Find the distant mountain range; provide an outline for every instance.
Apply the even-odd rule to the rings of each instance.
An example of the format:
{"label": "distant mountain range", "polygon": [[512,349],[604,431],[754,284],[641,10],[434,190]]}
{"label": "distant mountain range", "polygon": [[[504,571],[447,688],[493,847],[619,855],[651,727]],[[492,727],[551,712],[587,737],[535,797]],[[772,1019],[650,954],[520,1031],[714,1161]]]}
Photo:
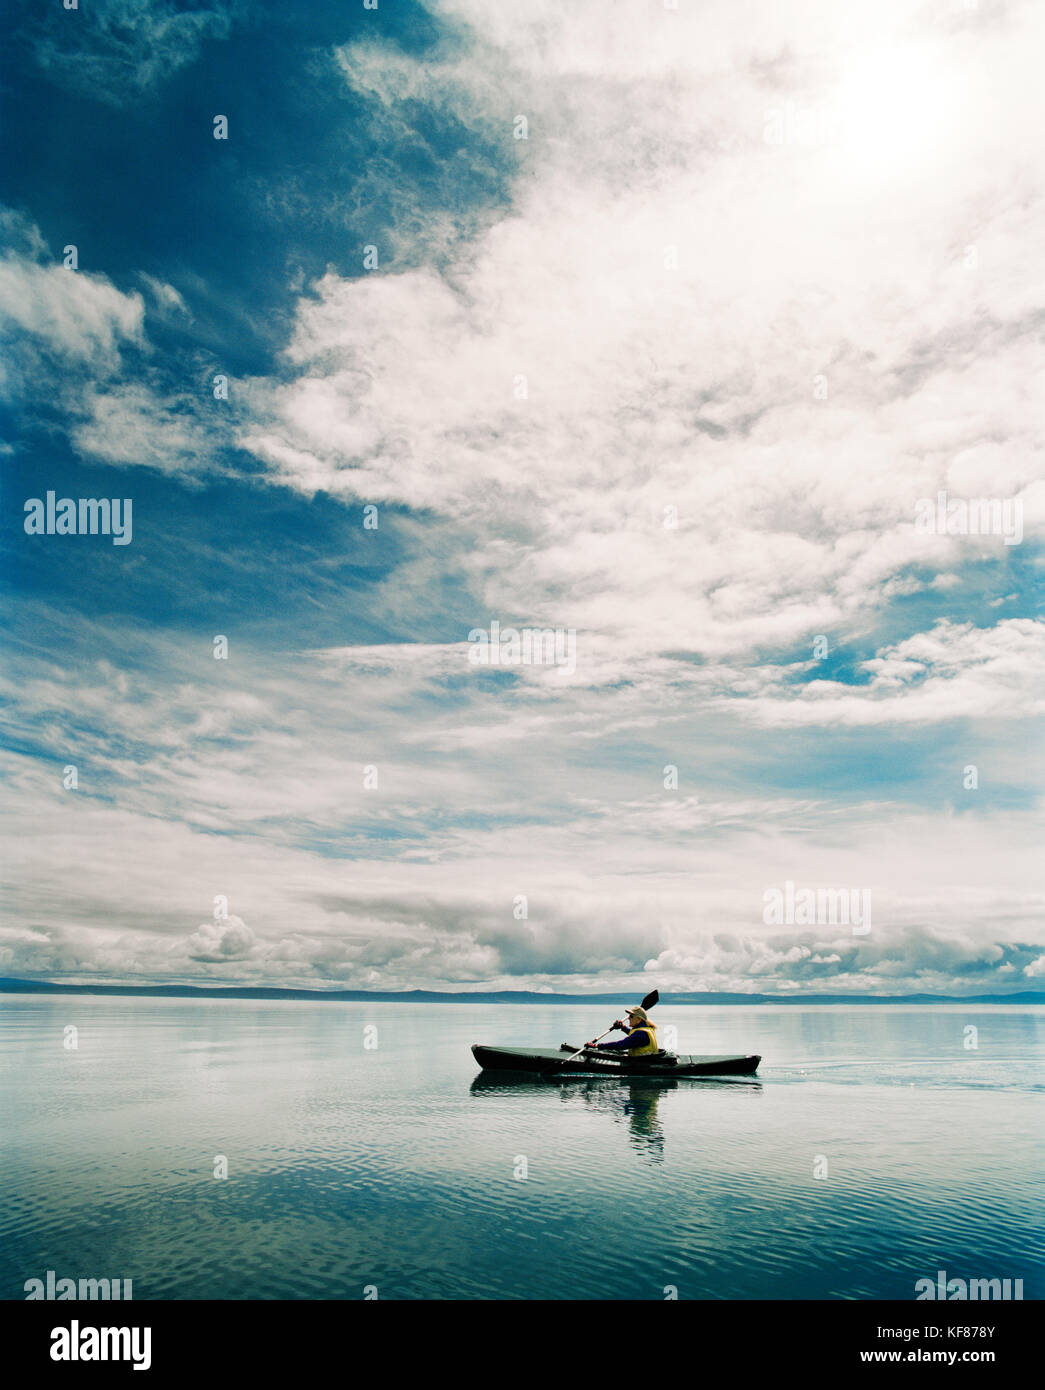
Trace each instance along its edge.
{"label": "distant mountain range", "polygon": [[[269,987],[163,985],[56,984],[44,981],[0,977],[0,993],[35,994],[79,994],[152,997],[361,1002],[486,1004],[625,1004],[633,1002],[635,994],[626,992],[581,995],[514,991],[457,993],[416,990],[400,992],[360,991],[318,991]],[[978,1004],[1018,1004],[1045,1005],[1045,992],[1025,991],[1012,993],[956,996],[925,994],[878,996],[846,994],[820,994],[788,995],[724,993],[662,993],[661,1005],[785,1005]]]}

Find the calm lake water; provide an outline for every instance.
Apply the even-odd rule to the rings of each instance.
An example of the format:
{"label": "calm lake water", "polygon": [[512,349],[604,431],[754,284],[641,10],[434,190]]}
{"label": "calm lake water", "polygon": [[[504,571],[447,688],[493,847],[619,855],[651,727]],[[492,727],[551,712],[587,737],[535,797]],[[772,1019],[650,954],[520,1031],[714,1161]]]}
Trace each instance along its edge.
{"label": "calm lake water", "polygon": [[[1043,1010],[1017,1007],[683,1007],[658,1009],[660,1026],[677,1025],[677,1051],[763,1054],[759,1078],[722,1081],[479,1079],[471,1042],[552,1046],[593,1036],[614,1016],[608,1007],[360,1004],[4,996],[0,1001],[0,1101],[3,1198],[0,1210],[0,1297],[22,1299],[25,1280],[43,1276],[132,1278],[134,1299],[362,1299],[368,1285],[383,1299],[663,1299],[670,1285],[685,1299],[913,1298],[920,1277],[1023,1278],[1025,1300],[1045,1296],[1042,1183]],[[65,1026],[78,1028],[78,1050],[63,1047]],[[228,1178],[214,1178],[216,1155],[227,1157]],[[978,1030],[976,1050],[964,1046],[969,1025]]]}

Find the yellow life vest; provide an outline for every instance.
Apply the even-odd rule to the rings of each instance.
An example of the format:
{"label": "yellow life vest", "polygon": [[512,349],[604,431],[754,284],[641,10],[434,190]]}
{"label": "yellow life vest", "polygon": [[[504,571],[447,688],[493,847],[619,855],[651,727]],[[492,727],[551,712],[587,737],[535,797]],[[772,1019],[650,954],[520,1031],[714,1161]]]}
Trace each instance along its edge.
{"label": "yellow life vest", "polygon": [[627,1056],[632,1057],[654,1054],[659,1051],[655,1025],[647,1021],[639,1025],[637,1030],[633,1028],[632,1032],[643,1030],[649,1035],[651,1041],[648,1045],[627,1049]]}

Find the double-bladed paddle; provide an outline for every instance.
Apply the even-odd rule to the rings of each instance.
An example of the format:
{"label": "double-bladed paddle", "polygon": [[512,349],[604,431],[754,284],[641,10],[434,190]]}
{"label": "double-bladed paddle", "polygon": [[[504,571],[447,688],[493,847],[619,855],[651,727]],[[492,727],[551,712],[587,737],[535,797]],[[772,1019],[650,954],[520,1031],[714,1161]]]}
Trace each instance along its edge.
{"label": "double-bladed paddle", "polygon": [[[641,1004],[642,1010],[647,1011],[656,1005],[659,1000],[659,992],[655,990],[643,998]],[[582,1055],[587,1047],[591,1045],[586,1043],[583,1047],[563,1060],[553,1064],[553,1069],[560,1069]],[[597,1037],[593,1042],[597,1042],[614,1030],[615,1024]]]}

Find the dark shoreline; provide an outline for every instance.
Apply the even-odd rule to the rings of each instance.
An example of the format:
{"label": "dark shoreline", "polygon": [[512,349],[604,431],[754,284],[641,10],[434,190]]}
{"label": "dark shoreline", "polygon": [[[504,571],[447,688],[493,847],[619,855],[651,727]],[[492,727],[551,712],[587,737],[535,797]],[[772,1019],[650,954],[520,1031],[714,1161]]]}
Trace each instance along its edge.
{"label": "dark shoreline", "polygon": [[[384,991],[331,991],[242,986],[59,984],[44,981],[0,977],[0,994],[67,994],[147,997],[242,999],[260,1001],[294,1000],[299,1001],[490,1004],[626,1004],[634,1001],[631,992],[578,995],[541,993],[529,991],[474,992]],[[1010,994],[988,994],[956,996],[926,994],[882,996],[836,994],[776,995],[766,994],[662,993],[661,1005],[787,1005],[1006,1004],[1045,1005],[1045,992],[1023,991]]]}

